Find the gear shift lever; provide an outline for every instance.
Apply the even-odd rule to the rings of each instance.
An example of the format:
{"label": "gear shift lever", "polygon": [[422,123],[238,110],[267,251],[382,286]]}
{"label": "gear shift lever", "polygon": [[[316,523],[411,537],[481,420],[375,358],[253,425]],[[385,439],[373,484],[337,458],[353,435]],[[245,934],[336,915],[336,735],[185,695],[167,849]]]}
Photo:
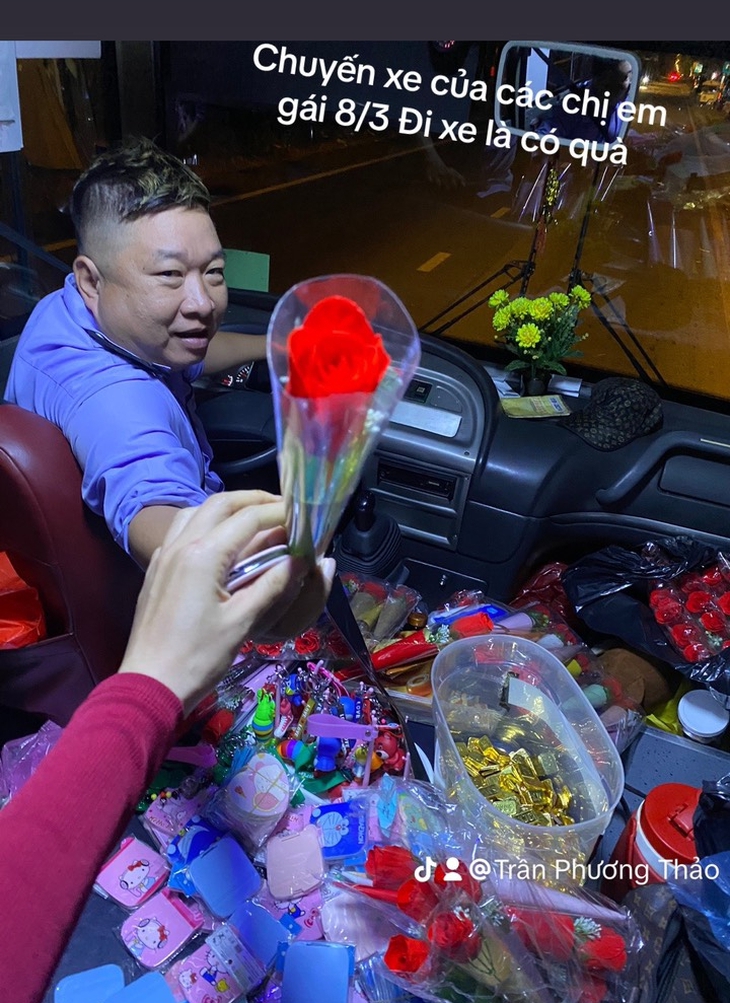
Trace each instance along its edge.
{"label": "gear shift lever", "polygon": [[355,527],[358,533],[366,534],[370,532],[374,526],[376,517],[375,512],[375,497],[373,493],[369,491],[363,491],[356,498],[354,519]]}
{"label": "gear shift lever", "polygon": [[371,491],[361,491],[355,500],[354,517],[344,530],[335,547],[334,554],[340,571],[349,571],[372,577],[401,581],[405,581],[405,570],[401,561],[401,532],[396,522],[391,516],[376,512],[376,497]]}

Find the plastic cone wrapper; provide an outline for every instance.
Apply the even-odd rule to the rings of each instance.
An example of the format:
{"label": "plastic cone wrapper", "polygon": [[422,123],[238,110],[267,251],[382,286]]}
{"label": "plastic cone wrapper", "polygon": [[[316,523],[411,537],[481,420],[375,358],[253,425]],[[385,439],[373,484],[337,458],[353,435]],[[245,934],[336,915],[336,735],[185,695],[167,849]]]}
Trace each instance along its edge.
{"label": "plastic cone wrapper", "polygon": [[314,562],[326,552],[346,505],[359,482],[365,464],[409,384],[420,359],[420,341],[415,325],[398,298],[379,280],[359,275],[332,275],[307,280],[291,288],[277,304],[269,323],[267,349],[274,401],[281,491],[287,507],[288,551]]}

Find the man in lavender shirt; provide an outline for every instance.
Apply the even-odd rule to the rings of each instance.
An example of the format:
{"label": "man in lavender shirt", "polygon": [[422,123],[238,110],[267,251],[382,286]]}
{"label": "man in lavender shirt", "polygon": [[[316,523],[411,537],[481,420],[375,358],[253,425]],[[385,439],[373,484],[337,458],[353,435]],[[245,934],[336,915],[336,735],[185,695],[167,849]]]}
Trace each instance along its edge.
{"label": "man in lavender shirt", "polygon": [[223,483],[210,468],[212,452],[194,407],[192,382],[203,373],[214,373],[265,356],[265,338],[218,330],[228,302],[224,273],[225,256],[208,210],[211,196],[192,170],[144,139],[100,156],[77,181],[70,201],[79,252],[63,288],[45,297],[32,312],[17,346],[6,389],[6,399],[47,418],[62,429],[83,471],[83,498],[92,510],[104,517],[116,541],[145,568],[179,508],[201,503],[208,495],[223,490]]}

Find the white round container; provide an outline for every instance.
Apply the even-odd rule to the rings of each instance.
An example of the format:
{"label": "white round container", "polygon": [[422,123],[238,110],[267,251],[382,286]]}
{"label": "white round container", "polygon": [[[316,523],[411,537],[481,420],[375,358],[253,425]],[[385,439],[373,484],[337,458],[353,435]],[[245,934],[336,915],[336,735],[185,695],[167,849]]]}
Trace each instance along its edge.
{"label": "white round container", "polygon": [[684,734],[689,738],[705,744],[710,743],[721,735],[725,730],[730,722],[730,714],[709,690],[697,689],[689,692],[682,697],[678,705],[678,718]]}

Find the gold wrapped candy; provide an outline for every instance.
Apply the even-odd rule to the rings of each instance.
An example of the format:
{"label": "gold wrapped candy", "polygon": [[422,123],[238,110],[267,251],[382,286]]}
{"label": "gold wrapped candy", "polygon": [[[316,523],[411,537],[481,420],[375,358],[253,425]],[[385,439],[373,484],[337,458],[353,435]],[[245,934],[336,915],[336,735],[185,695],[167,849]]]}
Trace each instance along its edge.
{"label": "gold wrapped candy", "polygon": [[[565,777],[566,770],[561,770],[557,751],[548,750],[533,756],[522,743],[508,753],[499,749],[487,735],[459,740],[455,744],[467,772],[481,794],[505,815],[528,824],[544,826],[572,825],[575,821],[568,811],[574,799]],[[525,741],[530,723],[527,719],[517,722],[503,723],[499,730],[499,740],[506,744],[507,739]]]}

